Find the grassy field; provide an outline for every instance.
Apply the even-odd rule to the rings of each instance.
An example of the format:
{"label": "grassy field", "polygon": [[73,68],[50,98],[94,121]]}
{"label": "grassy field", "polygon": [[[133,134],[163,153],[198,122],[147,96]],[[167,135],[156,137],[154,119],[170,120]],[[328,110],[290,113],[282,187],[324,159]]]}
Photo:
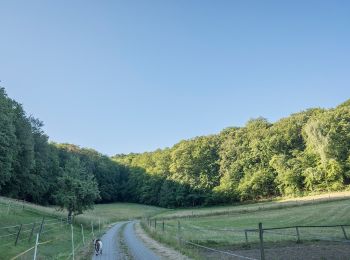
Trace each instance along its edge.
{"label": "grassy field", "polygon": [[[93,237],[91,223],[94,228],[94,233],[96,237],[100,224],[101,233],[111,223],[122,220],[149,217],[158,219],[157,229],[154,233],[154,227],[149,228],[144,225],[152,234],[156,238],[171,245],[176,247],[179,234],[183,240],[194,241],[203,244],[217,247],[235,244],[239,245],[245,242],[245,229],[257,228],[259,222],[263,223],[263,228],[300,225],[321,225],[350,224],[350,203],[349,192],[344,192],[310,197],[242,205],[210,207],[206,208],[169,210],[157,207],[126,203],[101,204],[96,206],[94,210],[88,211],[75,218],[74,235],[76,259],[85,254],[87,246],[83,247],[82,240],[81,225],[83,225],[86,243],[90,243]],[[70,226],[63,223],[67,212],[62,212],[53,207],[45,207],[0,197],[0,250],[1,254],[0,259],[9,259],[32,247],[35,241],[35,235],[39,230],[43,216],[45,216],[44,229],[39,241],[46,243],[39,246],[39,259],[66,259],[70,257],[72,251]],[[343,238],[341,228],[314,229],[315,230],[300,229],[302,239],[310,238],[311,235],[337,238]],[[281,230],[279,234],[266,232],[265,237],[267,241],[295,240],[295,230]],[[248,234],[249,242],[255,243],[258,239],[257,232],[252,232]],[[14,245],[20,223],[23,224],[17,246]],[[32,250],[17,259],[32,259],[33,251]],[[162,222],[165,218],[165,232],[162,231]],[[35,221],[34,235],[29,239]],[[350,235],[350,228],[345,228],[346,232]],[[178,232],[178,221],[180,221],[180,232]]]}
{"label": "grassy field", "polygon": [[[196,209],[184,209],[161,213],[151,219],[151,228],[147,223],[143,223],[143,227],[155,238],[160,241],[168,244],[197,259],[200,250],[194,251],[195,248],[177,244],[179,235],[183,241],[189,241],[214,248],[236,250],[247,247],[246,238],[246,229],[249,246],[256,246],[259,240],[258,232],[248,231],[251,229],[257,229],[260,221],[263,225],[263,228],[270,228],[292,226],[329,225],[350,225],[350,198],[347,197],[348,193],[339,193],[337,197],[333,194],[329,195],[322,195],[296,200],[267,202],[244,205],[221,207],[215,207]],[[301,241],[344,240],[344,235],[341,227],[329,227],[307,228],[300,227],[298,229]],[[294,244],[297,240],[296,228],[276,230],[268,230],[264,231],[264,242],[268,244]],[[345,232],[350,236],[350,227],[344,227]],[[154,220],[157,219],[157,229],[154,228]],[[162,229],[164,218],[164,231]]]}
{"label": "grassy field", "polygon": [[113,203],[109,204],[96,204],[94,210],[87,211],[82,215],[77,218],[84,219],[93,219],[100,218],[105,221],[110,222],[140,218],[153,216],[168,211],[167,209],[151,206],[137,204],[131,203]]}
{"label": "grassy field", "polygon": [[216,206],[209,207],[191,208],[179,209],[164,211],[154,216],[154,218],[162,218],[167,219],[176,218],[199,217],[203,216],[220,215],[225,215],[239,213],[243,213],[259,211],[264,210],[270,210],[305,205],[309,205],[332,201],[334,201],[350,199],[350,191],[343,192],[338,192],[301,197],[293,198],[281,198],[268,201],[245,203],[238,203],[234,205]]}
{"label": "grassy field", "polygon": [[[69,259],[72,253],[71,234],[71,230],[70,226],[65,224],[66,212],[62,212],[53,207],[44,207],[33,204],[0,197],[0,259],[10,259],[27,250],[34,246],[35,242],[35,234],[39,232],[43,217],[45,217],[43,230],[39,242],[46,244],[39,245],[38,255],[38,259]],[[84,214],[76,217],[73,226],[76,259],[84,259],[84,256],[93,238],[98,236],[99,228],[103,232],[105,228],[108,228],[108,224],[121,220],[145,217],[162,212],[164,209],[149,206],[127,203],[116,203],[112,204],[104,204],[96,205],[94,210],[88,211]],[[34,251],[33,249],[16,259],[32,259]],[[21,223],[22,227],[19,237],[17,246],[13,246]],[[86,246],[83,246],[82,230],[81,226],[83,224]],[[33,236],[30,235],[33,228]],[[93,234],[91,224],[93,224]]]}
{"label": "grassy field", "polygon": [[[45,217],[44,224],[41,236],[39,242],[47,242],[39,246],[39,259],[47,259],[53,257],[53,259],[67,259],[71,252],[71,243],[70,239],[71,235],[71,231],[69,226],[64,224],[61,219],[50,215],[45,212],[41,213],[28,210],[12,205],[9,210],[7,205],[0,203],[0,242],[1,240],[0,251],[1,252],[0,259],[9,259],[21,253],[34,246],[36,234],[39,232],[44,215]],[[82,240],[81,233],[78,225],[74,225],[74,233],[76,244],[78,251]],[[31,250],[24,254],[21,259],[32,259],[34,250]],[[22,223],[21,231],[19,234],[17,246],[15,246],[15,242],[20,226]],[[90,237],[86,234],[87,239]]]}
{"label": "grassy field", "polygon": [[[334,201],[311,205],[303,205],[298,207],[294,207],[259,211],[253,213],[239,213],[228,215],[211,216],[191,218],[180,218],[181,232],[183,237],[189,240],[203,240],[232,243],[233,238],[239,242],[244,242],[244,229],[256,229],[261,221],[264,228],[304,225],[323,225],[350,224],[350,200],[342,200],[340,201]],[[178,230],[178,219],[165,220],[165,228],[176,237]],[[335,231],[342,236],[342,232],[340,228]]]}

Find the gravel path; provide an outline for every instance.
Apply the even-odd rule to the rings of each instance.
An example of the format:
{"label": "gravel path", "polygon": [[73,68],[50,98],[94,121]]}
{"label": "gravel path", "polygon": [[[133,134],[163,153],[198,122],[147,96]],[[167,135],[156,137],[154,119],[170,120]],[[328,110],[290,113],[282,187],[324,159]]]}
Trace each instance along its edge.
{"label": "gravel path", "polygon": [[[132,222],[121,222],[115,225],[105,233],[101,239],[103,244],[103,254],[97,256],[94,254],[91,260],[124,260],[126,255],[121,248],[118,248],[119,241],[122,239],[128,249],[128,253],[132,255],[130,258],[134,260],[161,260],[154,252],[144,245],[142,241],[135,233],[134,226],[136,222],[134,221]],[[123,225],[126,225],[124,231],[122,235],[123,237],[119,237],[120,230]]]}
{"label": "gravel path", "polygon": [[101,239],[103,244],[103,253],[104,254],[96,256],[95,253],[92,258],[94,260],[116,260],[121,259],[120,255],[121,253],[119,249],[117,248],[119,236],[118,238],[118,232],[125,222],[122,222],[115,225],[104,234]]}
{"label": "gravel path", "polygon": [[127,224],[126,225],[123,236],[124,236],[124,240],[128,247],[130,252],[135,260],[160,260],[160,256],[159,258],[154,252],[144,245],[144,244],[140,238],[136,236],[134,226],[136,222],[134,221]]}

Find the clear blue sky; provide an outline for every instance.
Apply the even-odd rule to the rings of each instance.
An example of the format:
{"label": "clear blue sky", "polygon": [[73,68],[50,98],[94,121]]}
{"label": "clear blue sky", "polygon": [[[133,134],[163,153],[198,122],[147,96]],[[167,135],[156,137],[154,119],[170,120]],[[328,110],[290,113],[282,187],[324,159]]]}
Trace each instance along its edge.
{"label": "clear blue sky", "polygon": [[218,132],[229,126],[241,126],[251,118],[262,116],[273,122],[292,113],[312,107],[333,107],[350,97],[350,1],[306,1],[302,0],[282,1],[216,1],[194,0],[128,1],[32,1],[1,0],[0,8],[0,80],[10,96],[23,104],[26,111],[44,121],[46,132],[52,141],[72,143],[108,154],[148,151],[172,145],[180,140]]}

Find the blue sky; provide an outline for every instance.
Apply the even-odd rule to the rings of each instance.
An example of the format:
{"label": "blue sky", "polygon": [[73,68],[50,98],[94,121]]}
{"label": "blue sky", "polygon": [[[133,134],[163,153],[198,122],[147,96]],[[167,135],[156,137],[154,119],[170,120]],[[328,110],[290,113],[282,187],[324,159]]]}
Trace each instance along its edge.
{"label": "blue sky", "polygon": [[218,132],[229,126],[243,126],[248,119],[263,116],[273,122],[292,113],[312,107],[333,107],[350,97],[350,1],[222,1],[189,0],[135,1],[32,1],[1,0],[0,8],[0,84],[5,87],[9,95],[24,105],[26,111],[44,121],[46,132],[52,141],[73,143],[85,147],[93,148],[105,154],[149,151],[173,145],[180,140]]}

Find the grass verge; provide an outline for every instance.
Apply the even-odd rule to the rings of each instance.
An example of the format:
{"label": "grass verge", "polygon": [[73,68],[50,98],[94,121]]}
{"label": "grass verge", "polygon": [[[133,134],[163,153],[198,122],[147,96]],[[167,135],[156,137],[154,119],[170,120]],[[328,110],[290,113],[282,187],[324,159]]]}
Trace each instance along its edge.
{"label": "grass verge", "polygon": [[[59,211],[54,207],[45,207],[4,197],[0,197],[0,253],[1,251],[0,259],[8,260],[26,251],[34,246],[36,233],[39,233],[42,220],[45,217],[43,229],[39,241],[41,243],[38,248],[38,259],[68,259],[72,257],[72,245],[71,230],[70,226],[64,223],[66,216],[66,212]],[[145,217],[164,211],[164,209],[148,206],[129,203],[117,203],[113,204],[96,205],[95,209],[87,212],[74,218],[73,232],[74,242],[74,252],[76,259],[87,259],[91,254],[92,245],[90,241],[97,236],[100,236],[108,227],[110,223],[121,220]],[[22,255],[17,259],[33,259],[34,250],[32,249]],[[22,227],[18,239],[16,247],[15,242],[21,223]],[[84,233],[85,246],[83,242],[83,236],[82,229]]]}

